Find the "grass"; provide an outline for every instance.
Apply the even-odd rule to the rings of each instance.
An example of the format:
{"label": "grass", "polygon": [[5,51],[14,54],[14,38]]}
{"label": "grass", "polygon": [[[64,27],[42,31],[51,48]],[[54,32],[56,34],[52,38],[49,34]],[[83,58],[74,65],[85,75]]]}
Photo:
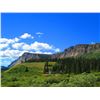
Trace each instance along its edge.
{"label": "grass", "polygon": [[[43,70],[45,63],[46,62],[34,62],[30,63],[25,63],[14,66],[8,70],[3,72],[2,71],[1,82],[1,86],[4,87],[91,87],[98,86],[99,88],[100,84],[100,72],[85,73],[74,75],[76,74],[69,74],[71,75],[67,74],[43,74]],[[50,66],[51,65],[55,64],[55,62],[49,62]]]}

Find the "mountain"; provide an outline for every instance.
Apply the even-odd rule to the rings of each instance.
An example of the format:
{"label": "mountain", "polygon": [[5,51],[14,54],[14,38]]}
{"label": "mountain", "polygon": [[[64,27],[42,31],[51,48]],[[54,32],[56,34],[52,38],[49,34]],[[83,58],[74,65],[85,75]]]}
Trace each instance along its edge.
{"label": "mountain", "polygon": [[95,43],[97,44],[81,44],[74,46],[71,47],[64,50],[64,52],[56,54],[53,54],[52,56],[53,60],[55,58],[60,58],[73,57],[79,56],[93,52],[98,50],[99,53],[100,49],[100,43]]}
{"label": "mountain", "polygon": [[26,52],[16,60],[11,63],[8,67],[11,67],[18,64],[29,61],[33,61],[44,60],[52,58],[51,57],[51,55],[49,54],[42,54],[30,53]]}
{"label": "mountain", "polygon": [[1,71],[4,71],[8,69],[8,67],[2,66],[1,67]]}
{"label": "mountain", "polygon": [[[71,57],[75,57],[83,55],[85,55],[84,58],[88,53],[89,58],[93,53],[94,52],[99,52],[97,53],[94,53],[94,56],[96,54],[96,57],[98,55],[99,57],[100,53],[100,43],[95,43],[97,44],[81,44],[74,46],[68,48],[63,51],[65,52],[62,52],[50,55],[48,54],[41,54],[29,53],[27,52],[25,53],[16,60],[9,65],[8,67],[12,67],[12,66],[28,61],[32,61],[30,60],[34,61],[41,60],[51,59],[54,60],[52,59],[64,58]],[[93,55],[92,57],[94,57]]]}
{"label": "mountain", "polygon": [[81,56],[89,59],[90,58],[94,58],[95,59],[100,58],[100,50],[97,50],[93,51],[89,53],[83,55]]}

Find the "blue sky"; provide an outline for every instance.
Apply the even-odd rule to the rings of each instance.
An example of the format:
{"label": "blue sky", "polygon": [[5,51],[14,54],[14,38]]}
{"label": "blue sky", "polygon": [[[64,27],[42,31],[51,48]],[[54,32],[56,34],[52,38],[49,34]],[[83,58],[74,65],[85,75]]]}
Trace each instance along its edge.
{"label": "blue sky", "polygon": [[18,56],[27,51],[31,52],[40,53],[53,53],[61,51],[65,50],[64,49],[77,44],[88,44],[93,43],[100,42],[100,14],[92,13],[2,13],[1,16],[1,26],[2,42],[1,46],[2,56],[2,65],[4,65],[6,66],[12,62],[13,60],[18,58]]}

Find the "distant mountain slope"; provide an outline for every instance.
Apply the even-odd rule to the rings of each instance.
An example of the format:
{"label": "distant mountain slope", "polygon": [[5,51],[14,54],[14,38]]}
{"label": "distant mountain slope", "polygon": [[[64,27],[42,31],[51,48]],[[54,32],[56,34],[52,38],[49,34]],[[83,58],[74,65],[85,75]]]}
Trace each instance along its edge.
{"label": "distant mountain slope", "polygon": [[96,50],[100,50],[100,43],[95,43],[97,44],[82,44],[74,46],[71,47],[64,50],[64,52],[57,54],[53,54],[52,56],[53,60],[55,58],[60,58],[73,57],[79,56],[92,52]]}
{"label": "distant mountain slope", "polygon": [[74,46],[68,48],[63,51],[65,52],[62,52],[55,54],[50,55],[46,54],[39,54],[29,53],[27,52],[25,53],[20,57],[9,65],[9,67],[11,67],[17,64],[19,64],[27,61],[31,59],[33,60],[46,59],[53,59],[64,58],[71,57],[75,57],[79,56],[84,55],[85,58],[86,54],[88,54],[87,57],[91,57],[89,56],[93,57],[99,54],[100,48],[100,43],[95,43],[97,44],[81,44]]}
{"label": "distant mountain slope", "polygon": [[1,71],[4,71],[8,69],[8,67],[2,66],[1,67]]}
{"label": "distant mountain slope", "polygon": [[35,60],[46,59],[50,59],[51,57],[51,55],[49,54],[41,54],[29,53],[27,52],[25,53],[16,60],[11,63],[8,67],[11,67],[18,64],[23,63],[30,60]]}

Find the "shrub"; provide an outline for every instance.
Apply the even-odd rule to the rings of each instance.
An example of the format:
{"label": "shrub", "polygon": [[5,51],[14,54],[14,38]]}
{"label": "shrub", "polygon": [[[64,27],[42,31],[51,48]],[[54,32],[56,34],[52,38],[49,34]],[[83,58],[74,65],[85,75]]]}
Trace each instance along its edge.
{"label": "shrub", "polygon": [[68,86],[75,87],[91,87],[95,86],[96,81],[97,79],[95,75],[93,74],[81,74],[79,75],[75,75],[77,76],[70,77],[69,81]]}
{"label": "shrub", "polygon": [[47,85],[49,82],[50,84],[57,83],[60,81],[54,78],[50,78],[46,80]]}

